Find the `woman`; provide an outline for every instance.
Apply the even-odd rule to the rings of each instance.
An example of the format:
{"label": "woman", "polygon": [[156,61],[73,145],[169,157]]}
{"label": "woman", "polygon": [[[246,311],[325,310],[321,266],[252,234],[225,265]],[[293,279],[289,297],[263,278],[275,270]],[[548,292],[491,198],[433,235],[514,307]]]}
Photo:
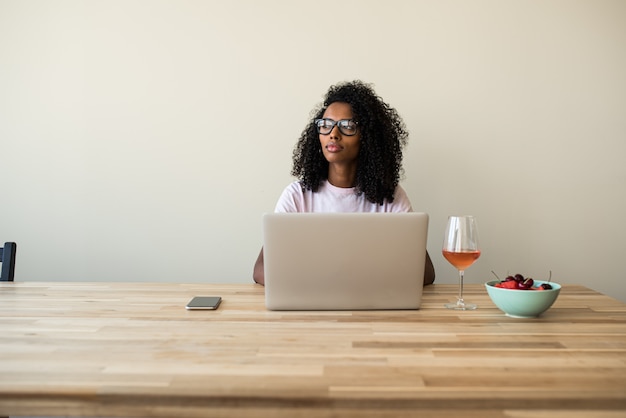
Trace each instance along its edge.
{"label": "woman", "polygon": [[[280,197],[275,208],[275,212],[411,212],[412,206],[405,191],[399,184],[402,167],[402,150],[407,141],[408,133],[402,120],[397,112],[376,95],[371,86],[360,81],[354,81],[331,86],[322,105],[314,112],[314,116],[303,132],[294,150],[292,175],[300,179],[287,186]],[[256,283],[264,284],[263,248],[254,266],[253,278]],[[424,285],[434,283],[435,274],[432,262],[427,252],[424,279]]]}

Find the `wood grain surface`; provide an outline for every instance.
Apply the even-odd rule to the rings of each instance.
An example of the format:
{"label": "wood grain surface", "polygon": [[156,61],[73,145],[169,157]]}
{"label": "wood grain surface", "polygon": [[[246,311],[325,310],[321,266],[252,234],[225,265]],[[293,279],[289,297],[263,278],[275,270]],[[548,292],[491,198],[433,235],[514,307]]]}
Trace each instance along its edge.
{"label": "wood grain surface", "polygon": [[[626,304],[582,286],[564,285],[556,304],[538,319],[509,319],[492,304],[483,285],[465,285],[466,300],[479,304],[477,311],[458,312],[445,309],[442,304],[455,300],[457,286],[436,284],[425,288],[422,310],[412,311],[273,312],[265,310],[263,287],[254,284],[52,283],[18,282],[0,284],[0,415],[179,417],[231,416],[244,417],[392,417],[401,416],[552,417],[626,417]],[[217,311],[186,311],[185,304],[196,295],[222,295],[223,302]]]}

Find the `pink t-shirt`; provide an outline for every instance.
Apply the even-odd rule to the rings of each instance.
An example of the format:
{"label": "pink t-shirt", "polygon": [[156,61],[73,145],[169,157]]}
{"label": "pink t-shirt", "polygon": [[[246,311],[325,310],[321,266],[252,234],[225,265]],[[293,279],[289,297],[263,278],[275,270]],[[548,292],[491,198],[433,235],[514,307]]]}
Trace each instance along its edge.
{"label": "pink t-shirt", "polygon": [[275,207],[275,212],[412,212],[412,207],[409,199],[403,188],[398,184],[394,194],[394,202],[385,201],[382,205],[368,201],[363,194],[357,195],[354,188],[341,188],[334,186],[327,181],[323,182],[316,193],[309,190],[302,190],[301,184],[297,181],[287,186],[282,193]]}

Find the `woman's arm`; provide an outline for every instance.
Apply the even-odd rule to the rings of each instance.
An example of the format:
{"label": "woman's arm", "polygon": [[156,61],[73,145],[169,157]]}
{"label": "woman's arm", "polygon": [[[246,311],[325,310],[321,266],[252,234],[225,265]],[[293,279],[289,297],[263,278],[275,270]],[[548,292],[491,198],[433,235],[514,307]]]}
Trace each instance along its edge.
{"label": "woman's arm", "polygon": [[[259,284],[264,285],[264,263],[263,248],[261,248],[260,252],[254,266],[253,273],[253,280]],[[434,279],[434,269],[433,271],[433,281]],[[431,265],[432,267],[432,262]]]}
{"label": "woman's arm", "polygon": [[433,283],[435,279],[435,272],[433,264],[428,252],[426,252],[426,257],[424,275],[424,285],[428,285]]}

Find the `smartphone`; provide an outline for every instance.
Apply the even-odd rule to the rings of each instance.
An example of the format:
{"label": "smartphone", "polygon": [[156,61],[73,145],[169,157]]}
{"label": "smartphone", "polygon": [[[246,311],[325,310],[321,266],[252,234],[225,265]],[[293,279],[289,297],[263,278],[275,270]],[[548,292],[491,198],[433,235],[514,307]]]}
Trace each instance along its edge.
{"label": "smartphone", "polygon": [[196,296],[186,305],[186,309],[191,310],[213,310],[217,309],[221,302],[222,298],[218,296]]}

